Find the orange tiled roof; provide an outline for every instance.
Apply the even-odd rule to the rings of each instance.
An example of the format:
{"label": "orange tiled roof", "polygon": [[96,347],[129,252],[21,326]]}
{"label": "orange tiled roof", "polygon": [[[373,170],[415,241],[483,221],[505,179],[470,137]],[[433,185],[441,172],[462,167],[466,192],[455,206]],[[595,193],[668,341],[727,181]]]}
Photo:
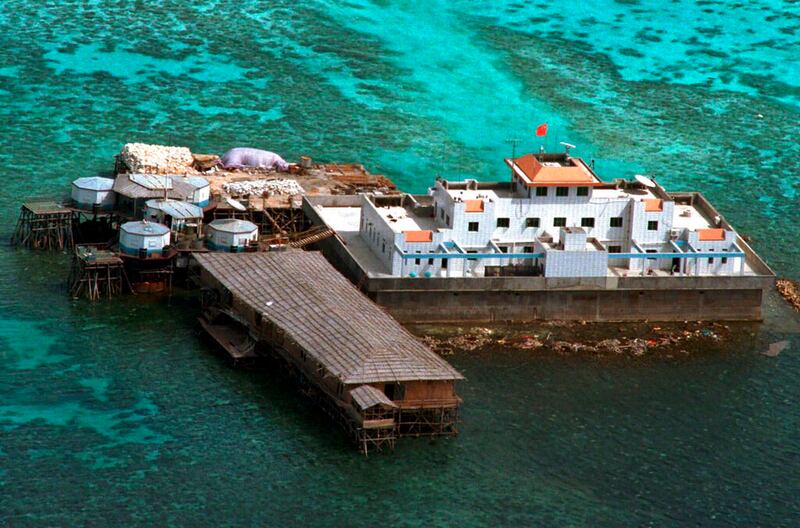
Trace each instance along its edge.
{"label": "orange tiled roof", "polygon": [[421,242],[432,242],[432,238],[433,238],[431,230],[417,230],[415,231],[404,231],[405,239],[406,243]]}
{"label": "orange tiled roof", "polygon": [[582,163],[574,162],[572,166],[550,166],[542,164],[532,153],[506,162],[515,165],[524,175],[523,179],[528,187],[537,186],[590,186],[602,184]]}
{"label": "orange tiled roof", "polygon": [[470,213],[484,212],[484,204],[483,200],[476,199],[474,200],[464,200],[465,206],[465,212]]}
{"label": "orange tiled roof", "polygon": [[645,212],[663,212],[663,201],[660,199],[645,199],[641,201],[643,201],[645,209]]}
{"label": "orange tiled roof", "polygon": [[725,241],[725,230],[720,228],[709,228],[707,229],[698,229],[697,232],[699,236],[700,241]]}

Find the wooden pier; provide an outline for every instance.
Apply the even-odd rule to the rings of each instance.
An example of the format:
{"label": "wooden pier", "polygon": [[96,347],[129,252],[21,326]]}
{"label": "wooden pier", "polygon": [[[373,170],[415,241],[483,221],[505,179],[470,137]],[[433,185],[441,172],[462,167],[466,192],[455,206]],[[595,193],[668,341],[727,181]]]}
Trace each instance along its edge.
{"label": "wooden pier", "polygon": [[85,297],[92,301],[104,298],[109,299],[126,291],[131,291],[131,286],[126,275],[123,261],[115,252],[91,246],[76,246],[72,261],[68,283],[69,293],[74,298]]}
{"label": "wooden pier", "polygon": [[27,247],[31,249],[52,250],[63,250],[72,248],[74,244],[73,235],[73,221],[74,215],[73,210],[53,201],[44,200],[25,202],[21,207],[20,214],[15,231],[11,240],[12,245]]}
{"label": "wooden pier", "polygon": [[[271,353],[281,361],[314,401],[344,427],[363,452],[393,447],[396,439],[403,436],[456,435],[460,401],[455,391],[455,381],[463,378],[458,372],[360,292],[331,266],[320,253],[290,250],[263,253],[210,253],[194,255],[201,268],[200,280],[204,290],[204,326],[228,324],[244,326],[256,352]],[[231,343],[221,331],[209,331],[225,349],[230,351]]]}

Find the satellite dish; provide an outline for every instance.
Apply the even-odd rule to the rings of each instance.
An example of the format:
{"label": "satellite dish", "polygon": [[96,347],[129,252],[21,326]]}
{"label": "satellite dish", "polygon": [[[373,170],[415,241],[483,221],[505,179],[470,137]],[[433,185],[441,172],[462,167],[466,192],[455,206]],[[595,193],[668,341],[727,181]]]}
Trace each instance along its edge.
{"label": "satellite dish", "polygon": [[230,197],[226,197],[225,199],[228,204],[229,205],[235,209],[241,211],[246,211],[246,207],[238,201]]}
{"label": "satellite dish", "polygon": [[637,174],[636,176],[635,174],[635,179],[642,184],[647,187],[653,188],[656,187],[656,183],[651,179],[645,176]]}

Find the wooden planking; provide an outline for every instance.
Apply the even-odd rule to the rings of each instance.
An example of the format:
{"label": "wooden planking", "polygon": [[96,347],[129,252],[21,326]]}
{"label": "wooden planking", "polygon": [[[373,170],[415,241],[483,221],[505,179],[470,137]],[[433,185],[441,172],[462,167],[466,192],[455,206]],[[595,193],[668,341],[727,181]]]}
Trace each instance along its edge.
{"label": "wooden planking", "polygon": [[246,254],[212,253],[195,255],[196,260],[236,297],[277,326],[331,373],[346,384],[420,380],[450,380],[463,378],[455,369],[420,342],[378,306],[362,294],[330,265],[319,252],[289,251]]}

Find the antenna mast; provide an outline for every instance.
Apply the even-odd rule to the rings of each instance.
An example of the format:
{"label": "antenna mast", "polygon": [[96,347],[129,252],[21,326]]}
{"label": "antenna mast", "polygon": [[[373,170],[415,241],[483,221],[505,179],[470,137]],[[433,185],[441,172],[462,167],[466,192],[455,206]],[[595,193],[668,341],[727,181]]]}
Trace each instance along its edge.
{"label": "antenna mast", "polygon": [[512,150],[511,159],[512,163],[511,172],[512,180],[513,182],[514,171],[513,164],[516,157],[516,146],[521,141],[517,138],[510,138],[505,140],[505,143],[511,144]]}

